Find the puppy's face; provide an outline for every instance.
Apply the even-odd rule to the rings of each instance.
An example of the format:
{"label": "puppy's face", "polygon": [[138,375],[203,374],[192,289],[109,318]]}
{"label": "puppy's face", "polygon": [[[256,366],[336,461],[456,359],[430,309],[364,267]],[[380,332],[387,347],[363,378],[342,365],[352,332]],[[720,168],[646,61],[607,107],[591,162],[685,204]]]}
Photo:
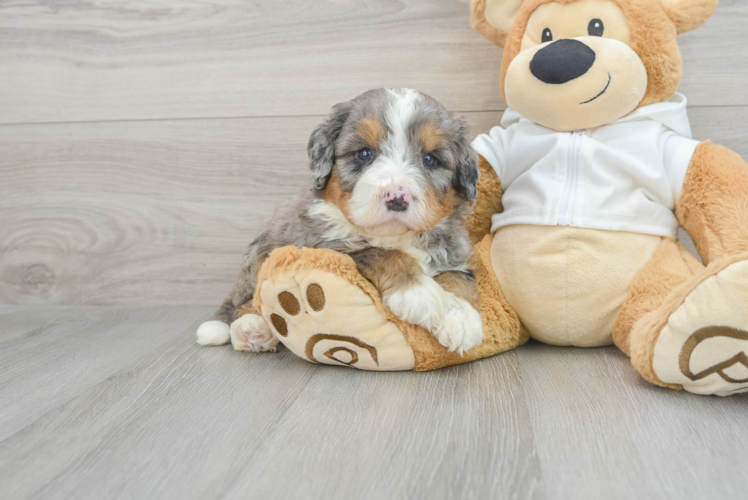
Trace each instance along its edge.
{"label": "puppy's face", "polygon": [[467,125],[460,119],[449,113],[436,100],[415,91],[404,89],[378,89],[366,93],[349,102],[335,107],[329,120],[317,129],[310,140],[309,151],[316,187],[324,200],[337,206],[350,222],[366,234],[377,236],[391,236],[429,232],[441,220],[453,212],[457,205],[475,199],[478,176],[477,158],[469,143]]}

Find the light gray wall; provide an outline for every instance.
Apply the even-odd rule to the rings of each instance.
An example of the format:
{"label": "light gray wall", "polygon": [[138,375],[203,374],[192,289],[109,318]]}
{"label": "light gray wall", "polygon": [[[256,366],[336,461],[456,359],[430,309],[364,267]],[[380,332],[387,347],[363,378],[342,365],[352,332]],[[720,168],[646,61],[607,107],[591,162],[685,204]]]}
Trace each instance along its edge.
{"label": "light gray wall", "polygon": [[[367,89],[382,86],[416,87],[466,115],[477,134],[497,123],[505,106],[497,86],[501,52],[469,28],[467,0],[357,0],[242,2],[227,0],[182,3],[178,9],[154,2],[93,3],[73,0],[62,4],[0,3],[0,303],[111,304],[217,304],[231,287],[245,247],[273,209],[306,183],[305,144],[310,131],[335,102],[346,100]],[[717,14],[701,29],[680,37],[686,71],[681,91],[689,97],[694,136],[717,141],[748,157],[748,52],[744,48],[748,1],[722,0]]]}

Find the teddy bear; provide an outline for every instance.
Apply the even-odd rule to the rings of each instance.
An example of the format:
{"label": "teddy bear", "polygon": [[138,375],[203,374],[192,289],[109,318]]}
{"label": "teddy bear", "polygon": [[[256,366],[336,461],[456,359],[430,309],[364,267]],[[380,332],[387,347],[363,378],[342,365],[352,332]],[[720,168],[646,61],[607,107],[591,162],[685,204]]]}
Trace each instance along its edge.
{"label": "teddy bear", "polygon": [[[268,321],[272,314],[283,318],[282,343],[307,361],[372,370],[429,370],[483,358],[518,347],[532,338],[551,345],[589,347],[614,344],[630,357],[633,366],[650,384],[699,394],[724,396],[748,390],[748,166],[738,155],[721,146],[692,139],[684,97],[676,92],[683,72],[677,35],[700,27],[715,11],[718,0],[471,0],[471,23],[476,31],[504,50],[499,86],[509,107],[498,126],[474,140],[481,173],[474,213],[466,224],[475,245],[472,264],[480,292],[480,312],[484,327],[484,343],[460,355],[446,350],[429,332],[400,320],[384,307],[374,287],[358,273],[351,258],[329,250],[282,248],[272,253],[259,271],[254,305]],[[300,299],[301,311],[285,312],[278,298],[289,291]],[[676,237],[682,227],[694,241],[701,259],[692,256]]]}

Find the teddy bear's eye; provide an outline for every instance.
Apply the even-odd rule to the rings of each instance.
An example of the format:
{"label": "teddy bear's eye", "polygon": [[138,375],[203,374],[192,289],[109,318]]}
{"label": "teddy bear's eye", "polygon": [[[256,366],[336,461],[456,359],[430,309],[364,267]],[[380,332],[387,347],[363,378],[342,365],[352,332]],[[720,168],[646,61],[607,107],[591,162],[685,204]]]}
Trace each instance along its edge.
{"label": "teddy bear's eye", "polygon": [[599,37],[603,36],[604,30],[604,25],[601,19],[594,19],[589,22],[588,28],[588,32],[589,36],[599,36]]}
{"label": "teddy bear's eye", "polygon": [[542,33],[542,43],[553,41],[553,36],[552,32],[549,28],[545,28]]}

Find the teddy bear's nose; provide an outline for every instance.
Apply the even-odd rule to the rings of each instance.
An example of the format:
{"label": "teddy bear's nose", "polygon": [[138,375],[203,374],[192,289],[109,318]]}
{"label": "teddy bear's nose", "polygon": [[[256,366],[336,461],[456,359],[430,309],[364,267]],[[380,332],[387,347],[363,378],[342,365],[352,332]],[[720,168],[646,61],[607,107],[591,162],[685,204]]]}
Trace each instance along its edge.
{"label": "teddy bear's nose", "polygon": [[548,84],[563,84],[574,79],[578,78],[587,73],[594,63],[596,56],[595,52],[587,45],[577,40],[571,39],[561,39],[546,46],[535,54],[530,64],[530,72],[541,81]]}

